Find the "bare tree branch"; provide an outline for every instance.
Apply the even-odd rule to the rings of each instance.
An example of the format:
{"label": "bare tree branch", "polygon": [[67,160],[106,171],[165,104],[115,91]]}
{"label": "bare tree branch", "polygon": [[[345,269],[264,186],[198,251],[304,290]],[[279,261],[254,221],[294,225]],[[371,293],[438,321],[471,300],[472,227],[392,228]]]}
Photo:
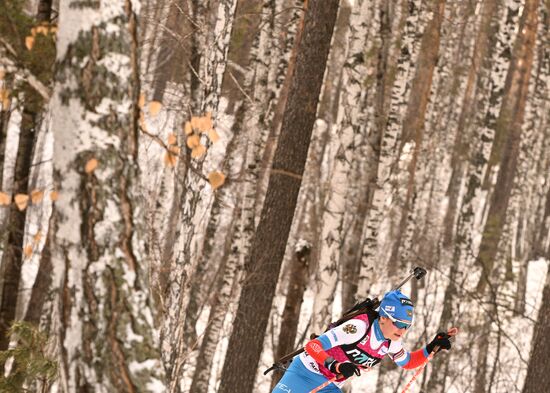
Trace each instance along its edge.
{"label": "bare tree branch", "polygon": [[9,57],[5,56],[0,56],[0,65],[9,68],[14,68],[21,73],[23,78],[28,82],[30,86],[36,90],[45,100],[49,100],[51,96],[51,92],[49,88],[42,83],[32,72],[20,64],[17,60],[17,53],[11,45],[6,41],[0,37],[0,43],[5,49],[14,59],[10,59]]}

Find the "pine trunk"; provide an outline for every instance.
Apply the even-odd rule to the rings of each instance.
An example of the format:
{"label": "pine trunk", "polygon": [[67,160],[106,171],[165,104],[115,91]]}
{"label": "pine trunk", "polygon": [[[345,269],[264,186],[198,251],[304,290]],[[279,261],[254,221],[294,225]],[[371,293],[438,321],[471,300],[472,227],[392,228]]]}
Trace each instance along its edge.
{"label": "pine trunk", "polygon": [[[281,263],[283,258],[301,181],[314,122],[333,29],[338,9],[338,0],[311,0],[308,4],[305,14],[303,35],[297,50],[296,65],[283,118],[281,135],[276,149],[264,206],[249,257],[245,267],[246,274],[232,333],[230,339],[221,379],[220,393],[239,392],[252,392],[255,376]],[[248,349],[243,354],[243,347]],[[243,368],[248,371],[243,375]]]}
{"label": "pine trunk", "polygon": [[541,306],[535,326],[526,378],[522,393],[539,393],[544,386],[550,386],[550,374],[548,371],[547,355],[550,350],[550,342],[547,338],[550,333],[550,274],[547,274],[546,281],[543,292]]}

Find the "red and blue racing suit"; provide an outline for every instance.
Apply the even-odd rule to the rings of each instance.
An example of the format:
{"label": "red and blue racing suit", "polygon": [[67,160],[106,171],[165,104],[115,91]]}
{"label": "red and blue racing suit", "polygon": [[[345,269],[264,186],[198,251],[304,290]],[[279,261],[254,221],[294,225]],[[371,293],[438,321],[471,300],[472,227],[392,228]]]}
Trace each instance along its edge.
{"label": "red and blue racing suit", "polygon": [[[425,347],[413,352],[409,352],[403,348],[401,341],[392,341],[385,339],[380,328],[378,318],[370,321],[367,314],[363,314],[329,330],[317,338],[308,342],[303,353],[294,358],[289,368],[271,393],[307,393],[318,386],[336,376],[323,364],[329,356],[340,362],[350,361],[363,368],[369,368],[379,363],[386,354],[399,366],[406,369],[411,369],[421,366],[429,356]],[[325,393],[332,392],[341,392],[339,388],[346,381],[342,377],[319,392]]]}

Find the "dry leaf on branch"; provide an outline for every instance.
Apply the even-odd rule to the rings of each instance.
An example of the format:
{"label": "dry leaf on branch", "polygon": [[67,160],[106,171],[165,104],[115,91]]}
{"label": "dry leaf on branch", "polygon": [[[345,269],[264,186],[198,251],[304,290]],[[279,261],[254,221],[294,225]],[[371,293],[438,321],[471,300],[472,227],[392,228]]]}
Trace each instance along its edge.
{"label": "dry leaf on branch", "polygon": [[145,94],[143,93],[141,93],[139,97],[138,103],[138,107],[141,108],[143,108],[145,104]]}
{"label": "dry leaf on branch", "polygon": [[201,129],[200,127],[201,132],[208,132],[213,129],[213,123],[210,117],[203,117],[201,123]]}
{"label": "dry leaf on branch", "polygon": [[11,204],[11,199],[9,195],[3,192],[0,192],[0,205],[6,206]]}
{"label": "dry leaf on branch", "polygon": [[17,194],[14,198],[16,206],[21,211],[25,210],[28,204],[29,198],[29,196],[25,194]]}
{"label": "dry leaf on branch", "polygon": [[56,191],[52,191],[50,194],[50,200],[55,202],[56,201],[57,201],[59,197],[59,193]]}
{"label": "dry leaf on branch", "polygon": [[184,126],[184,131],[186,135],[190,135],[193,131],[191,123],[188,121],[187,121]]}
{"label": "dry leaf on branch", "polygon": [[41,190],[36,189],[31,192],[31,200],[33,204],[36,204],[42,201],[44,194],[45,193]]}
{"label": "dry leaf on branch", "polygon": [[202,156],[206,151],[206,148],[202,145],[200,144],[194,148],[193,149],[191,155],[192,158],[198,158]]}
{"label": "dry leaf on branch", "polygon": [[98,166],[98,162],[97,159],[93,158],[89,160],[88,161],[85,166],[85,172],[88,174],[92,173]]}
{"label": "dry leaf on branch", "polygon": [[147,128],[144,113],[142,112],[140,112],[139,120],[139,124],[142,130],[147,131]]}
{"label": "dry leaf on branch", "polygon": [[49,31],[49,29],[47,25],[39,25],[41,26],[37,26],[35,29],[36,34],[39,34],[48,35]]}
{"label": "dry leaf on branch", "polygon": [[168,151],[174,155],[178,156],[180,153],[180,147],[176,146],[170,146],[168,149]]}
{"label": "dry leaf on branch", "polygon": [[149,110],[150,114],[154,117],[154,116],[158,115],[162,107],[162,105],[160,102],[156,101],[153,101],[149,103]]}
{"label": "dry leaf on branch", "polygon": [[2,102],[2,106],[5,110],[6,109],[10,106],[10,92],[8,89],[4,89],[0,88],[0,98]]}
{"label": "dry leaf on branch", "polygon": [[193,116],[192,115],[190,125],[191,123],[192,128],[197,129],[199,129],[200,123],[200,117],[197,117]]}
{"label": "dry leaf on branch", "polygon": [[171,133],[170,133],[168,137],[168,145],[175,145],[177,142],[177,138],[175,134]]}
{"label": "dry leaf on branch", "polygon": [[25,45],[29,51],[32,50],[32,49],[34,45],[34,40],[35,40],[33,36],[27,36],[25,39]]}
{"label": "dry leaf on branch", "polygon": [[168,167],[173,167],[176,165],[177,161],[177,155],[175,155],[169,152],[166,152],[164,156],[164,165]]}
{"label": "dry leaf on branch", "polygon": [[220,138],[218,134],[215,129],[212,129],[208,131],[208,137],[212,143],[216,143]]}
{"label": "dry leaf on branch", "polygon": [[28,258],[30,258],[32,256],[33,252],[33,247],[32,245],[28,245],[24,247],[24,256]]}
{"label": "dry leaf on branch", "polygon": [[191,149],[193,149],[199,145],[200,145],[200,138],[198,135],[194,134],[190,135],[189,135],[187,139],[187,146]]}
{"label": "dry leaf on branch", "polygon": [[213,189],[216,189],[220,187],[224,184],[226,176],[221,172],[216,171],[212,172],[208,175],[209,184],[210,183]]}

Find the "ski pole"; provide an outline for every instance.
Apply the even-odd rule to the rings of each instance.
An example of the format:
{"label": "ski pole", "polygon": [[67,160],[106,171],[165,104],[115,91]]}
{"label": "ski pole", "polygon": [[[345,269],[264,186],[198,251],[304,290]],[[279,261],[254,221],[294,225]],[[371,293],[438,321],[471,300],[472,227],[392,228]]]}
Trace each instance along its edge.
{"label": "ski pole", "polygon": [[332,378],[331,378],[309,392],[310,393],[316,393],[337,380],[337,376],[336,376]]}
{"label": "ski pole", "polygon": [[[419,367],[411,379],[405,387],[402,392],[402,393],[406,393],[415,381],[422,373],[428,363],[432,360],[435,355],[439,350],[439,346],[436,346],[421,367]],[[456,335],[458,332],[458,328],[454,327],[448,330],[447,334],[452,337]]]}
{"label": "ski pole", "polygon": [[[318,392],[324,388],[337,380],[342,375],[337,375],[332,378],[326,381],[320,385],[309,392],[310,393],[314,393]],[[370,371],[371,367],[361,367],[362,371],[366,372]],[[348,380],[350,379],[349,377]]]}

